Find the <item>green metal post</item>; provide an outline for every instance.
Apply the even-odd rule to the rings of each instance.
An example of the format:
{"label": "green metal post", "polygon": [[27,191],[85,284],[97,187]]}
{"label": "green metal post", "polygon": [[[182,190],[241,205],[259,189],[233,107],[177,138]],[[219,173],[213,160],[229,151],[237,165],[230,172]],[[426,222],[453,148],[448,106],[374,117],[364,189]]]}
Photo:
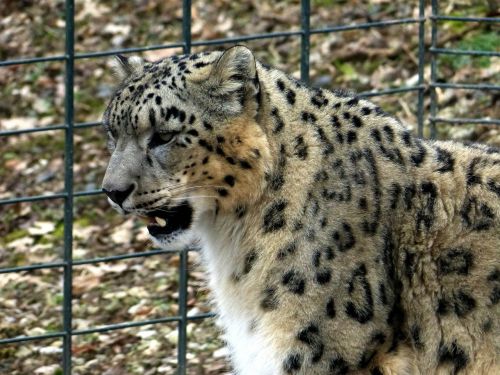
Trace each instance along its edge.
{"label": "green metal post", "polygon": [[187,345],[187,300],[188,278],[188,250],[184,248],[179,254],[180,259],[179,266],[179,313],[180,319],[178,325],[178,375],[185,375],[187,367],[186,361]]}
{"label": "green metal post", "polygon": [[425,52],[425,0],[419,0],[419,32],[418,55],[418,85],[419,87],[418,91],[417,114],[417,121],[418,127],[417,132],[419,137],[423,137],[424,121],[424,96],[425,92],[424,81]]}
{"label": "green metal post", "polygon": [[310,46],[310,0],[302,0],[301,3],[301,68],[301,80],[308,84],[309,81],[309,68]]}
{"label": "green metal post", "polygon": [[[436,82],[437,74],[437,54],[432,51],[436,46],[437,40],[437,20],[434,18],[432,18],[431,23],[431,61],[430,94],[430,138],[432,139],[436,138],[436,123],[435,119],[437,112],[437,101],[436,88],[432,85]],[[432,0],[431,4],[432,14],[433,17],[438,15],[438,10],[439,6],[437,0]]]}
{"label": "green metal post", "polygon": [[[179,254],[180,259],[179,268],[179,285],[178,289],[179,295],[179,313],[180,319],[178,323],[178,352],[177,356],[178,366],[178,375],[185,375],[187,368],[186,358],[187,348],[187,292],[188,286],[188,249],[182,249]],[[183,37],[183,47],[184,53],[191,53],[191,0],[183,0],[183,21],[182,25]]]}
{"label": "green metal post", "polygon": [[72,349],[72,238],[73,216],[73,136],[74,114],[74,0],[65,0],[66,8],[65,65],[65,162],[64,166],[65,174],[65,190],[64,219],[64,253],[63,257],[64,263],[63,290],[63,375],[71,375]]}
{"label": "green metal post", "polygon": [[191,53],[191,0],[183,0],[183,20],[182,24],[183,38],[183,45],[184,53]]}

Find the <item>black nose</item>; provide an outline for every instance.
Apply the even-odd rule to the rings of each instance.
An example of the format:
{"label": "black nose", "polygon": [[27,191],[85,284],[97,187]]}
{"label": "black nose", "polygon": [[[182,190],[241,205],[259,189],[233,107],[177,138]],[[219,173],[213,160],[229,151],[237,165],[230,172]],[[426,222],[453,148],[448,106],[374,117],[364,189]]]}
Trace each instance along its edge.
{"label": "black nose", "polygon": [[109,191],[105,189],[103,189],[103,190],[109,198],[120,206],[122,206],[122,204],[134,189],[134,185],[132,184],[125,190],[113,190]]}

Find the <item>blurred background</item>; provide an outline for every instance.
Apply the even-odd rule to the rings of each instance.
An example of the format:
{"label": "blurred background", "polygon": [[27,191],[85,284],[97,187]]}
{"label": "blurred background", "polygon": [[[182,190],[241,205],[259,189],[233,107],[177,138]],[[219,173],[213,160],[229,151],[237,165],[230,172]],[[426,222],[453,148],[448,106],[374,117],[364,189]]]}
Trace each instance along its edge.
{"label": "blurred background", "polygon": [[[6,135],[1,133],[64,124],[65,72],[64,60],[0,66],[0,201],[20,197],[64,192],[64,130]],[[75,60],[74,91],[75,123],[97,123],[114,89],[109,67],[110,56],[91,57],[93,52],[182,43],[182,0],[76,0],[75,5],[75,53],[90,56]],[[162,255],[85,265],[73,268],[73,329],[82,329],[111,324],[172,316],[178,313],[179,255]],[[310,36],[310,83],[325,88],[341,87],[360,92],[418,84],[418,23]],[[177,322],[73,336],[73,373],[114,375],[129,374],[174,374],[177,367]],[[62,261],[64,246],[64,200],[53,199],[0,205],[0,269]],[[63,270],[59,268],[0,273],[0,340],[22,335],[39,335],[62,330]],[[301,1],[233,0],[192,0],[192,42],[272,32],[301,30]],[[0,10],[0,61],[61,55],[65,52],[65,5],[63,0],[2,0]],[[73,258],[80,260],[151,250],[144,225],[133,219],[122,218],[112,211],[103,194],[75,197],[73,225]],[[310,29],[404,18],[418,18],[418,0],[311,0]],[[62,338],[0,345],[0,374],[61,374]],[[74,130],[74,191],[90,191],[99,189],[108,158],[103,131],[98,125]],[[187,374],[228,374],[225,349],[211,318],[188,323]],[[445,118],[499,119],[499,91],[436,88],[437,116]],[[500,57],[493,56],[440,55],[436,62],[437,82],[455,83],[498,84],[500,76]],[[500,52],[499,23],[445,21],[438,24],[437,47]],[[244,42],[263,61],[300,77],[300,35]],[[500,147],[499,125],[439,123],[437,129],[437,138],[490,143]],[[371,98],[416,132],[418,91]],[[202,270],[196,266],[198,255],[195,251],[189,255],[188,316],[210,311],[209,293],[204,284]],[[499,1],[448,0],[439,2],[439,14],[453,16],[499,17]],[[183,52],[181,47],[140,52],[145,59],[155,60]],[[430,80],[429,54],[425,55],[424,81]],[[425,45],[430,46],[430,20],[425,23]],[[231,46],[221,44],[211,47],[193,47],[192,52]],[[429,94],[425,91],[424,116],[429,117]],[[424,135],[429,135],[427,120]],[[427,3],[426,16],[432,12]]]}

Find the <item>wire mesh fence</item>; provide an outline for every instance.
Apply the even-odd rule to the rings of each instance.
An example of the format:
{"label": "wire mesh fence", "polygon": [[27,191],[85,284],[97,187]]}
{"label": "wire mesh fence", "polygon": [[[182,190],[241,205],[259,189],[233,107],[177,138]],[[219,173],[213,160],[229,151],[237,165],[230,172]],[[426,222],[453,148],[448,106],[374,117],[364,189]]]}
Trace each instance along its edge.
{"label": "wire mesh fence", "polygon": [[[286,37],[300,38],[300,76],[303,81],[309,82],[311,37],[316,34],[331,34],[356,30],[391,27],[408,24],[418,24],[418,78],[416,84],[376,91],[363,92],[359,95],[367,97],[413,92],[417,93],[417,134],[422,136],[427,125],[429,137],[435,137],[439,123],[500,125],[500,120],[487,118],[446,118],[438,115],[436,89],[457,89],[498,91],[500,86],[495,84],[451,83],[440,81],[437,75],[437,60],[440,55],[500,57],[500,52],[443,48],[438,45],[438,34],[441,22],[471,22],[499,24],[500,18],[476,17],[458,17],[439,14],[439,0],[431,0],[431,14],[425,14],[426,4],[424,0],[418,0],[418,17],[397,19],[320,28],[311,28],[311,5],[309,0],[301,0],[300,30],[275,32],[209,40],[192,40],[192,29],[191,0],[182,0],[182,41],[163,45],[138,46],[131,48],[88,53],[75,53],[75,0],[65,0],[65,45],[64,54],[52,56],[4,60],[0,62],[0,67],[58,61],[65,65],[64,84],[64,123],[14,130],[0,130],[0,144],[3,137],[58,130],[64,132],[64,189],[58,193],[11,197],[0,200],[0,207],[23,202],[36,202],[50,200],[64,201],[64,254],[60,261],[12,267],[0,268],[0,274],[28,272],[45,269],[62,269],[63,280],[62,301],[62,330],[37,335],[0,338],[0,346],[10,344],[57,338],[62,339],[62,374],[67,375],[72,374],[72,337],[77,336],[154,324],[176,323],[178,332],[177,351],[177,374],[186,374],[187,338],[186,330],[188,322],[212,317],[211,312],[188,316],[187,303],[189,250],[169,251],[157,250],[82,260],[75,260],[73,254],[74,202],[76,198],[101,194],[100,189],[74,190],[74,130],[100,126],[100,121],[84,122],[75,122],[75,61],[129,53],[178,48],[188,54],[193,47],[206,47],[248,42],[256,40]],[[82,329],[74,329],[72,310],[73,292],[73,271],[79,267],[87,265],[168,254],[179,255],[178,311],[176,315],[141,321],[125,322]],[[430,59],[430,79],[427,83],[424,78],[424,69]],[[426,46],[426,26],[430,22],[430,48]],[[424,101],[427,96],[430,101],[430,112],[425,114]]]}

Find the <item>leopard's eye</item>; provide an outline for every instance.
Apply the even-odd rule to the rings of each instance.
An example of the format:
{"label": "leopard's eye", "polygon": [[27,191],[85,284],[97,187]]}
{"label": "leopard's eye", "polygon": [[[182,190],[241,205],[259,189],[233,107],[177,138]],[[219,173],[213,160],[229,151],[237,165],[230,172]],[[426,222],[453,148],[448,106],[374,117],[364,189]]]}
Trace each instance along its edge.
{"label": "leopard's eye", "polygon": [[148,144],[149,149],[153,149],[160,146],[168,144],[173,141],[174,137],[175,137],[176,133],[170,132],[161,134],[157,132],[154,132]]}

